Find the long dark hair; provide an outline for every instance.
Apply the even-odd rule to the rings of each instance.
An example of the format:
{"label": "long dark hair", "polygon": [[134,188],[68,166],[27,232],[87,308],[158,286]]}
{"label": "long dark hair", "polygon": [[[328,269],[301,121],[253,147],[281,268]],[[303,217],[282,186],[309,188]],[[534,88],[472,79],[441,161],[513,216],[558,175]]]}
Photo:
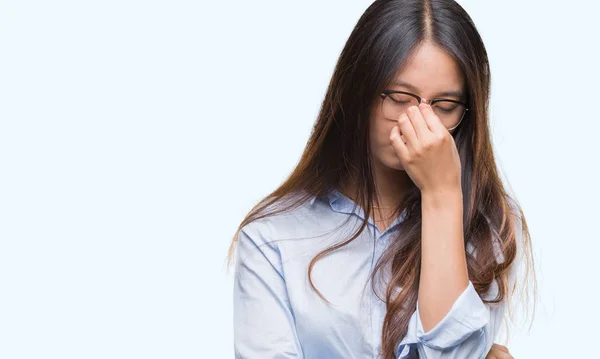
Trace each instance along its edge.
{"label": "long dark hair", "polygon": [[[299,163],[282,185],[257,204],[242,221],[233,239],[228,257],[230,263],[239,230],[251,221],[292,209],[314,196],[324,195],[331,187],[340,188],[346,183],[358,183],[354,198],[370,217],[375,190],[369,140],[369,124],[371,109],[380,94],[417,47],[425,42],[434,44],[445,50],[457,63],[465,77],[470,110],[453,135],[461,158],[465,247],[473,246],[475,255],[467,251],[468,275],[479,295],[486,294],[495,280],[498,285],[497,297],[485,302],[500,302],[508,299],[515,288],[508,286],[508,272],[517,252],[517,235],[521,233],[527,268],[533,269],[530,238],[526,220],[518,202],[505,191],[496,166],[489,129],[488,112],[491,76],[487,53],[481,38],[471,18],[459,4],[451,0],[376,0],[363,14],[354,28],[341,53],[320,109],[319,115]],[[410,316],[416,308],[421,262],[421,200],[419,188],[411,182],[396,209],[397,215],[406,210],[402,229],[383,254],[374,269],[371,277],[391,261],[392,275],[386,293],[387,310],[382,329],[382,353],[384,359],[394,359],[396,346],[406,333]],[[366,217],[359,229],[348,239],[318,254],[308,266],[309,280],[315,262],[327,254],[353,241],[368,224]],[[498,263],[493,241],[499,241],[503,260]],[[266,210],[276,203],[286,203],[274,211]],[[301,193],[290,202],[286,200],[292,194]],[[310,279],[310,286],[324,299]]]}

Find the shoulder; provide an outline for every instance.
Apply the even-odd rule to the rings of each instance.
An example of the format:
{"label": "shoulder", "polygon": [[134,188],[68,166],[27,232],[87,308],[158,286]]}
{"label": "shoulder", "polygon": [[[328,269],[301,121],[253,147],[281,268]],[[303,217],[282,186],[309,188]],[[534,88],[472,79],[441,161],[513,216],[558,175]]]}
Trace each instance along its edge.
{"label": "shoulder", "polygon": [[318,196],[305,196],[301,193],[293,193],[284,199],[267,207],[264,212],[266,216],[255,219],[241,227],[237,237],[238,245],[238,251],[242,257],[250,255],[261,255],[270,260],[279,260],[281,255],[282,247],[290,247],[300,243],[299,239],[311,238],[317,234],[326,222],[326,213],[321,203],[317,203]]}
{"label": "shoulder", "polygon": [[316,197],[303,198],[302,194],[294,193],[287,196],[283,199],[266,207],[266,209],[261,213],[260,218],[255,219],[242,227],[240,231],[256,239],[256,241],[263,242],[291,237],[302,232],[307,229],[311,228],[317,222],[319,217],[317,204],[315,202]]}

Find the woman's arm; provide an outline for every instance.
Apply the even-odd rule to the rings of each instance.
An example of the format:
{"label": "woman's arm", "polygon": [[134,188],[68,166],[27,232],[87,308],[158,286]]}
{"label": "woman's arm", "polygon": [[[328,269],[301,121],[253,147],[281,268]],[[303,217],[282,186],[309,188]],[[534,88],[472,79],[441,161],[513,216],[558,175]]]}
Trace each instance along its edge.
{"label": "woman's arm", "polygon": [[503,314],[502,310],[498,313],[483,302],[469,280],[464,246],[460,156],[453,138],[429,104],[408,107],[407,113],[401,115],[390,133],[390,140],[407,173],[421,191],[422,205],[421,271],[417,307],[409,326],[409,333],[398,346],[398,357],[405,357],[412,347],[416,347],[421,358],[483,358],[490,350],[495,334],[495,318]]}
{"label": "woman's arm", "polygon": [[442,320],[457,299],[467,288],[469,284],[463,233],[463,201],[461,188],[457,186],[456,188],[443,191],[422,192],[422,233],[421,256],[422,260],[418,298],[419,315],[422,320],[424,330],[429,331]]}
{"label": "woman's arm", "polygon": [[[445,359],[456,358],[484,358],[491,350],[504,318],[510,293],[506,293],[505,301],[497,304],[490,303],[486,304],[475,290],[471,282],[467,281],[467,288],[462,291],[442,318],[435,323],[433,327],[426,330],[421,313],[427,312],[421,306],[429,301],[417,301],[417,308],[410,320],[407,334],[398,347],[397,358],[402,359],[412,357],[414,351],[418,352],[420,358],[430,359],[435,358]],[[524,255],[522,248],[522,225],[520,216],[516,217],[515,224],[515,231],[517,248],[516,257],[509,270],[508,288],[512,288],[516,281]],[[493,282],[489,292],[485,296],[490,299],[496,297],[498,289],[497,282]],[[497,255],[499,261],[503,261],[502,253],[498,250]],[[518,211],[514,209],[517,215]]]}
{"label": "woman's arm", "polygon": [[290,308],[284,281],[281,270],[278,250],[275,246],[263,240],[259,234],[251,233],[243,228],[239,231],[234,280],[234,350],[236,359],[303,358],[303,353],[296,334],[293,315]]}

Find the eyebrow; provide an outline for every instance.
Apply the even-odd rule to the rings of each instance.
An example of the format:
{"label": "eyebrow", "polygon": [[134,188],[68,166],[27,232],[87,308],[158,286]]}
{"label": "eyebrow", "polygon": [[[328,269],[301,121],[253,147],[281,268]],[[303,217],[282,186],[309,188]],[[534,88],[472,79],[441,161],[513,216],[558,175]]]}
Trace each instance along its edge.
{"label": "eyebrow", "polygon": [[[457,97],[461,98],[464,96],[464,92],[459,90],[460,91],[446,91],[440,92],[436,94],[435,98],[442,97]],[[393,81],[393,85],[399,86],[406,87],[415,92],[419,92],[419,90],[414,86],[408,83],[397,80]]]}

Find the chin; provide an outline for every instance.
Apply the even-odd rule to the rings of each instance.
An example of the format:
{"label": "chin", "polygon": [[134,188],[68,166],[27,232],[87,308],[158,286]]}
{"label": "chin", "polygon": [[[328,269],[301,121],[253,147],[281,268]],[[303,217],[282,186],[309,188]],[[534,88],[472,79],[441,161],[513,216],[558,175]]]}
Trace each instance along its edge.
{"label": "chin", "polygon": [[399,162],[398,164],[394,166],[390,166],[390,168],[392,168],[396,170],[402,171],[406,171],[405,170],[401,164]]}
{"label": "chin", "polygon": [[403,167],[399,158],[394,154],[394,155],[389,157],[382,161],[379,161],[385,166],[389,168],[394,170],[405,171],[404,167]]}

